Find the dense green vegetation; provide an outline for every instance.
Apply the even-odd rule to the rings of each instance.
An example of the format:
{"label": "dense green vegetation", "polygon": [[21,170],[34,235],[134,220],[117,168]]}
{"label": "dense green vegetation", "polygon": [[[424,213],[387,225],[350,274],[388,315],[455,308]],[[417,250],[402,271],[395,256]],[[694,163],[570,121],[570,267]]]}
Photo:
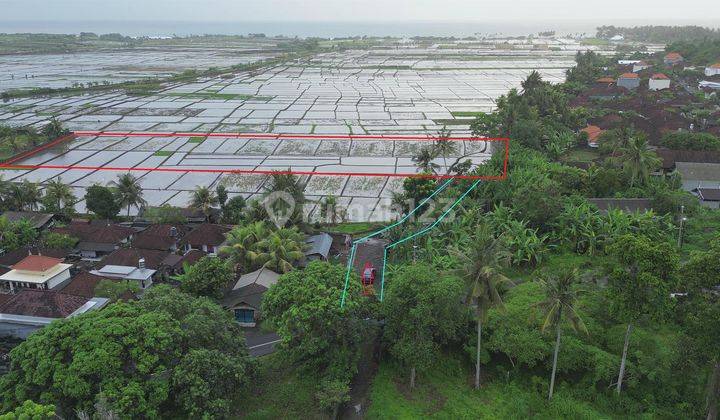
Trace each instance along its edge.
{"label": "dense green vegetation", "polygon": [[626,40],[631,41],[658,43],[670,43],[680,41],[688,42],[693,41],[699,41],[709,39],[720,39],[720,30],[698,26],[665,26],[653,25],[630,27],[616,27],[611,25],[609,26],[602,26],[597,28],[597,38],[609,39],[617,35],[622,35]]}
{"label": "dense green vegetation", "polygon": [[69,133],[58,120],[53,118],[38,132],[34,127],[12,127],[0,124],[0,161],[6,160],[23,152],[26,152]]}

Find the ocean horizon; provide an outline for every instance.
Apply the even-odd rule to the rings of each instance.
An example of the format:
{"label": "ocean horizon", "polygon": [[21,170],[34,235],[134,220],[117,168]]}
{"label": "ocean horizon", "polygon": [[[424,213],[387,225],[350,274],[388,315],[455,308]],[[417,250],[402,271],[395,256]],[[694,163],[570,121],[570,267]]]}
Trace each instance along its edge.
{"label": "ocean horizon", "polygon": [[[522,36],[547,31],[556,31],[559,35],[578,34],[593,35],[597,26],[612,24],[620,26],[648,25],[652,22],[636,21],[596,22],[579,20],[490,22],[469,21],[465,22],[428,22],[418,21],[344,22],[276,21],[272,22],[184,21],[61,21],[0,21],[0,33],[32,33],[77,34],[81,32],[110,33],[119,33],[129,36],[149,36],[153,37],[203,35],[245,35],[253,33],[262,33],[268,36],[309,37],[331,38],[361,36],[387,36],[398,37],[429,36],[462,37],[491,35]],[[703,26],[717,26],[717,22],[675,22],[674,24],[695,24]]]}

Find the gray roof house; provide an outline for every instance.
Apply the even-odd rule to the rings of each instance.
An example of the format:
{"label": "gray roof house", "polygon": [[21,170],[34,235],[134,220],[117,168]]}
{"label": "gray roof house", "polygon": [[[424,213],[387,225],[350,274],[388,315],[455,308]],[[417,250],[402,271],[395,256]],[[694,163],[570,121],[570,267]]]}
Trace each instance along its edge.
{"label": "gray roof house", "polygon": [[7,211],[2,213],[2,216],[6,218],[10,222],[18,222],[21,220],[26,220],[30,222],[34,228],[38,230],[47,228],[51,225],[55,215],[47,213],[16,211]]}
{"label": "gray roof house", "polygon": [[280,275],[266,268],[262,268],[251,273],[245,274],[240,277],[230,290],[228,290],[220,303],[225,308],[231,311],[239,324],[244,327],[254,327],[261,316],[260,312],[262,299],[265,292],[273,285],[277,283]]}
{"label": "gray roof house", "polygon": [[138,267],[130,266],[106,265],[99,269],[90,271],[90,273],[97,276],[115,279],[120,279],[137,282],[141,289],[144,289],[150,286],[153,282],[152,278],[156,272],[156,270],[145,268],[143,259],[141,261]]}
{"label": "gray roof house", "polygon": [[333,241],[332,237],[326,233],[321,233],[321,234],[310,236],[305,241],[307,248],[305,255],[308,260],[318,260],[327,261]]}
{"label": "gray roof house", "polygon": [[691,192],[695,189],[700,188],[720,188],[720,163],[707,163],[685,162],[676,162],[675,167],[682,180],[682,188],[686,191]]}
{"label": "gray roof house", "polygon": [[699,199],[702,205],[706,207],[717,209],[720,208],[720,188],[697,188],[692,191]]}

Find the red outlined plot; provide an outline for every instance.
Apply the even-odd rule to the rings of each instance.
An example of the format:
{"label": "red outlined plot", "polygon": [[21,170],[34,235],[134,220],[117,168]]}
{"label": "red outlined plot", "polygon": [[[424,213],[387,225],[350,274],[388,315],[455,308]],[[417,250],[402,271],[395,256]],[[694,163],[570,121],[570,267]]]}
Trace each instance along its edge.
{"label": "red outlined plot", "polygon": [[463,137],[451,137],[446,140],[457,142],[504,142],[504,148],[505,154],[502,174],[490,176],[404,173],[364,172],[313,171],[299,170],[275,170],[220,168],[147,167],[86,166],[82,165],[52,165],[48,164],[30,165],[24,165],[19,162],[33,156],[44,150],[57,146],[66,141],[79,137],[177,137],[230,138],[268,140],[312,140],[391,141],[432,142],[438,139],[432,136],[386,135],[323,135],[301,134],[245,133],[218,133],[174,132],[115,132],[93,131],[76,131],[32,150],[15,156],[0,164],[0,168],[23,170],[48,169],[115,171],[205,173],[252,174],[261,174],[265,175],[278,173],[300,175],[349,176],[378,177],[399,177],[406,178],[410,177],[444,179],[450,178],[474,180],[504,180],[507,176],[509,153],[509,138]]}

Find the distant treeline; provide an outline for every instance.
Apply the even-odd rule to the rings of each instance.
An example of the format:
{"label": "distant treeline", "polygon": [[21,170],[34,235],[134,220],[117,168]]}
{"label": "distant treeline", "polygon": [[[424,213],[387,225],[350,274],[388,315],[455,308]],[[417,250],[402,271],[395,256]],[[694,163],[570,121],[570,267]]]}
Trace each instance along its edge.
{"label": "distant treeline", "polygon": [[597,28],[597,38],[608,39],[621,34],[626,40],[643,42],[664,43],[668,43],[682,41],[692,41],[708,39],[720,39],[720,30],[696,26],[648,26],[626,27],[602,26]]}

